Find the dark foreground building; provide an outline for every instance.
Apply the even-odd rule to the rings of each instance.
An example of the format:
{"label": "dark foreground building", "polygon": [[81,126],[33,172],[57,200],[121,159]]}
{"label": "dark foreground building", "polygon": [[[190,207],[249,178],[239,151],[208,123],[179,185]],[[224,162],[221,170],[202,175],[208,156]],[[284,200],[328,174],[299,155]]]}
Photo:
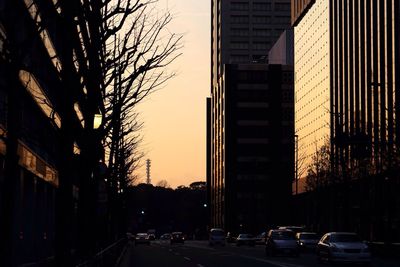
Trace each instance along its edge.
{"label": "dark foreground building", "polygon": [[213,130],[214,142],[212,147],[213,153],[213,176],[223,178],[211,180],[211,196],[213,225],[222,227],[231,232],[249,231],[255,233],[275,224],[284,223],[289,216],[287,210],[291,193],[291,182],[293,178],[293,75],[292,67],[279,65],[253,64],[226,64],[224,71],[222,85],[224,97],[215,109],[213,114],[214,126]]}
{"label": "dark foreground building", "polygon": [[[292,167],[287,167],[292,160],[289,148],[293,143],[293,131],[290,127],[293,116],[293,99],[282,100],[283,92],[288,93],[292,88],[292,69],[276,66],[268,66],[268,52],[284,30],[290,26],[290,0],[241,1],[213,0],[211,4],[211,97],[208,112],[209,116],[208,147],[208,179],[211,222],[212,227],[224,227],[226,231],[236,232],[243,230],[254,232],[262,231],[278,217],[271,215],[277,207],[271,203],[271,191],[283,205],[290,193],[290,182],[287,191],[284,184],[292,179]],[[287,101],[289,106],[281,103]]]}

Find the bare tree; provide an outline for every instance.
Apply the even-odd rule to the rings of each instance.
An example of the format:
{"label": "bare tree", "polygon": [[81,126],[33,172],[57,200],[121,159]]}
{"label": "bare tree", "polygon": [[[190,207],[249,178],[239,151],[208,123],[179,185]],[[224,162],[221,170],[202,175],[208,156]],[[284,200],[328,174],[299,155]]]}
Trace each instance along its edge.
{"label": "bare tree", "polygon": [[[167,66],[175,60],[180,54],[182,35],[175,34],[168,31],[168,27],[173,18],[169,12],[163,13],[158,13],[155,8],[158,1],[126,0],[112,1],[108,0],[103,2],[101,9],[103,20],[101,24],[102,31],[101,42],[103,53],[102,75],[105,79],[102,90],[105,103],[105,108],[103,116],[103,130],[105,142],[109,150],[108,159],[108,165],[112,170],[120,154],[118,150],[121,139],[130,144],[130,153],[138,153],[134,157],[135,164],[130,165],[131,171],[138,166],[138,161],[143,154],[136,151],[140,139],[137,134],[142,125],[137,120],[137,115],[134,110],[135,105],[151,93],[162,87],[175,73],[167,71]],[[132,158],[132,154],[127,156]]]}
{"label": "bare tree", "polygon": [[314,155],[312,156],[312,160],[308,167],[307,171],[306,184],[306,191],[312,191],[319,188],[326,186],[331,182],[331,176],[330,147],[329,142],[324,142],[326,143],[319,147],[315,141],[315,147],[316,151]]}

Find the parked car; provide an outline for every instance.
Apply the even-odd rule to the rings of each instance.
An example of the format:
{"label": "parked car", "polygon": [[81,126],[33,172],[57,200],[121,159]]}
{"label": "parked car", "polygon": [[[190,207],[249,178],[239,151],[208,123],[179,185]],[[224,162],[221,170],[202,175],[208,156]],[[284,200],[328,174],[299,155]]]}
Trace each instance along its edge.
{"label": "parked car", "polygon": [[209,237],[209,245],[211,246],[219,244],[220,245],[224,246],[225,244],[225,233],[223,229],[217,228],[213,228],[210,230]]}
{"label": "parked car", "polygon": [[236,239],[236,245],[238,246],[245,245],[254,246],[255,244],[255,240],[253,236],[254,235],[248,234],[239,234],[237,238]]}
{"label": "parked car", "polygon": [[359,238],[356,233],[346,232],[331,232],[325,234],[318,243],[317,248],[317,252],[318,258],[321,262],[325,261],[334,262],[341,262],[362,263],[369,264],[371,261],[371,255],[369,250],[368,245]]}
{"label": "parked car", "polygon": [[300,250],[304,251],[311,250],[315,251],[315,250],[320,239],[320,238],[316,233],[312,232],[300,232],[296,234],[296,239]]}
{"label": "parked car", "polygon": [[181,232],[173,232],[171,235],[170,242],[171,244],[176,243],[181,243],[183,244],[185,239],[183,233]]}
{"label": "parked car", "polygon": [[135,237],[135,245],[141,244],[145,244],[150,245],[150,241],[149,237],[147,233],[137,233]]}
{"label": "parked car", "polygon": [[299,256],[299,250],[295,236],[294,232],[290,230],[283,229],[277,230],[270,230],[267,235],[266,240],[265,247],[266,255],[270,255],[273,256],[277,254],[290,254],[295,256]]}
{"label": "parked car", "polygon": [[228,232],[226,236],[226,242],[231,243],[237,242],[236,241],[236,237],[230,232]]}
{"label": "parked car", "polygon": [[255,238],[255,242],[256,244],[260,244],[264,245],[265,243],[265,238],[266,234],[267,233],[263,232],[262,233],[256,236]]}

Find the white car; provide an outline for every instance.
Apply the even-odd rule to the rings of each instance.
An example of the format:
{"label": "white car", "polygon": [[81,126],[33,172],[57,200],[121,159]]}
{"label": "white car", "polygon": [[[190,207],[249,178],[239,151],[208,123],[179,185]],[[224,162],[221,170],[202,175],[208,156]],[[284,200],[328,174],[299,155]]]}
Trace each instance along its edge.
{"label": "white car", "polygon": [[369,264],[371,261],[371,255],[368,247],[355,233],[343,232],[331,232],[325,234],[318,243],[317,248],[317,254],[320,261],[342,262],[361,263]]}

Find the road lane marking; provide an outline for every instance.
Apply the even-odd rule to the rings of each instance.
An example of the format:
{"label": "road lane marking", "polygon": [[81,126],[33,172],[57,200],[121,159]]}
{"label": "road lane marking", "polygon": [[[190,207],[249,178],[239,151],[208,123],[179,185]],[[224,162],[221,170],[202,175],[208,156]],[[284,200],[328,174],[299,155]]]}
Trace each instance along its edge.
{"label": "road lane marking", "polygon": [[197,267],[205,267],[205,266],[201,264],[197,264]]}
{"label": "road lane marking", "polygon": [[184,257],[185,260],[191,261],[191,258],[187,257]]}

